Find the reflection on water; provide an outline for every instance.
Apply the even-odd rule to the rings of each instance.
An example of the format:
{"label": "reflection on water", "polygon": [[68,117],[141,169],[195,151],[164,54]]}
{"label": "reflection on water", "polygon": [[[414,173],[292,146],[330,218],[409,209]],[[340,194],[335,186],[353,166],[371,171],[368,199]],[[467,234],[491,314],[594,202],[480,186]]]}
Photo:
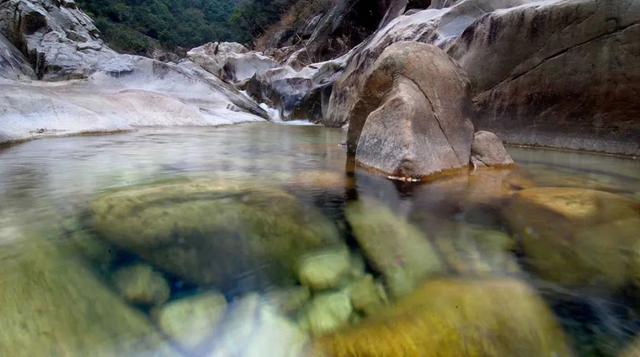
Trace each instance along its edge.
{"label": "reflection on water", "polygon": [[345,172],[344,132],[326,128],[255,124],[207,129],[151,129],[117,135],[43,139],[0,150],[0,355],[16,356],[53,355],[288,356],[306,355],[353,356],[621,356],[636,356],[640,344],[640,240],[640,163],[631,160],[563,152],[510,148],[518,168],[476,171],[421,184],[396,183],[360,170]]}

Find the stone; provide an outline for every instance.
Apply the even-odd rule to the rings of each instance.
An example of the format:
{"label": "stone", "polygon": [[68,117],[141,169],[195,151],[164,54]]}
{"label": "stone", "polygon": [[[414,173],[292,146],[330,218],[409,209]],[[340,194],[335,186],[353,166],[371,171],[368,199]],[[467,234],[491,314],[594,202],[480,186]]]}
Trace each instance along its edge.
{"label": "stone", "polygon": [[279,189],[260,183],[199,179],[160,183],[127,188],[105,194],[93,201],[90,209],[93,221],[93,228],[105,239],[142,257],[155,266],[193,283],[223,288],[227,284],[238,287],[237,276],[252,276],[254,288],[293,280],[296,262],[302,255],[338,242],[337,228],[324,216],[312,208],[305,207],[292,196]]}
{"label": "stone", "polygon": [[448,52],[467,72],[474,88],[474,100],[480,110],[474,122],[478,129],[493,131],[509,143],[546,146],[633,155],[640,155],[640,126],[636,123],[640,106],[634,94],[640,90],[640,69],[637,65],[640,43],[637,39],[640,35],[640,3],[633,0],[608,1],[604,0],[555,1],[530,2],[526,5],[493,12],[471,24],[451,46]]}
{"label": "stone", "polygon": [[[165,343],[162,337],[142,313],[129,306],[107,286],[82,262],[75,259],[75,252],[69,252],[63,247],[59,249],[50,243],[60,239],[49,239],[43,242],[37,237],[22,236],[16,237],[18,244],[4,244],[0,253],[0,280],[4,283],[0,293],[0,314],[2,318],[2,328],[0,332],[0,356],[99,356],[132,355],[177,356],[178,354]],[[52,238],[52,231],[37,236]]]}
{"label": "stone", "polygon": [[349,295],[344,292],[326,292],[317,295],[313,298],[301,313],[300,320],[300,324],[314,335],[317,336],[334,331],[347,324],[352,313],[353,309]]}
{"label": "stone", "polygon": [[320,290],[329,289],[337,287],[349,272],[351,262],[348,249],[341,247],[342,248],[329,249],[308,254],[300,258],[298,265],[298,275],[300,283],[314,290]]}
{"label": "stone", "polygon": [[137,264],[125,267],[119,269],[113,273],[113,277],[114,285],[127,302],[134,304],[151,306],[164,304],[170,297],[170,288],[168,283],[162,274],[154,270],[151,266],[144,264]]}
{"label": "stone", "polygon": [[471,147],[471,161],[474,167],[491,166],[502,166],[511,165],[515,162],[513,160],[503,145],[501,140],[493,133],[485,131],[477,131],[474,135]]}
{"label": "stone", "polygon": [[207,342],[211,339],[223,318],[226,311],[227,305],[225,298],[222,294],[214,291],[210,291],[191,296],[181,298],[173,300],[159,308],[153,314],[160,329],[175,342],[180,346],[188,351],[197,351],[202,344]]}
{"label": "stone", "polygon": [[637,336],[630,344],[627,348],[625,348],[619,356],[620,357],[636,357],[640,355],[640,340]]}
{"label": "stone", "polygon": [[638,232],[640,228],[640,203],[629,198],[615,194],[587,189],[565,188],[533,188],[517,192],[509,203],[504,209],[503,214],[513,231],[521,237],[524,259],[537,275],[544,279],[567,286],[617,289],[631,282],[632,276],[630,269],[630,252],[639,240]]}
{"label": "stone", "polygon": [[233,55],[246,53],[250,51],[241,44],[233,42],[212,42],[192,49],[187,52],[187,57],[207,71],[221,78],[223,74],[223,69],[226,63],[227,58]]}
{"label": "stone", "polygon": [[469,120],[473,111],[467,81],[464,74],[444,52],[436,47],[416,42],[397,42],[387,48],[367,73],[362,95],[349,116],[349,128],[347,142],[349,152],[354,154],[358,163],[391,176],[416,178],[468,166],[474,127]]}
{"label": "stone", "polygon": [[227,314],[221,324],[224,328],[213,338],[208,348],[198,355],[213,357],[240,356],[253,357],[272,356],[295,357],[302,355],[307,341],[307,336],[296,325],[269,306],[265,304],[257,294],[249,294],[232,303]]}
{"label": "stone", "polygon": [[424,233],[401,217],[397,216],[381,203],[369,198],[360,198],[360,200],[347,205],[346,215],[355,237],[364,255],[372,267],[382,275],[385,283],[393,298],[408,294],[426,278],[444,272],[444,267],[440,258]]}
{"label": "stone", "polygon": [[373,315],[381,310],[387,303],[387,299],[385,291],[381,284],[376,283],[371,275],[367,274],[352,282],[348,288],[353,308],[357,311],[362,313],[367,316]]}
{"label": "stone", "polygon": [[550,310],[534,290],[521,281],[510,279],[466,280],[458,279],[428,281],[413,293],[375,316],[365,319],[356,326],[314,339],[313,348],[316,353],[339,357],[346,356],[492,356],[571,356],[572,352],[559,325]]}
{"label": "stone", "polygon": [[27,79],[36,77],[35,74],[28,61],[14,45],[0,33],[0,78],[9,79],[13,80],[23,78]]}

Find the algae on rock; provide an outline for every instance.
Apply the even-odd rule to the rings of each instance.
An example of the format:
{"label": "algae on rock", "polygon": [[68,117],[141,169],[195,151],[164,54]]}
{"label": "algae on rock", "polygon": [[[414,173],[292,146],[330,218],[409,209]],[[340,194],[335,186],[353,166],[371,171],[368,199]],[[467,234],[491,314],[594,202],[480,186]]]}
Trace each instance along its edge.
{"label": "algae on rock", "polygon": [[337,228],[326,218],[314,209],[303,206],[292,196],[276,188],[264,187],[264,184],[206,180],[201,180],[163,183],[119,190],[105,194],[93,201],[90,208],[95,230],[104,238],[139,255],[158,267],[196,284],[222,286],[230,279],[252,271],[269,281],[292,280],[297,258],[307,252],[338,242]]}

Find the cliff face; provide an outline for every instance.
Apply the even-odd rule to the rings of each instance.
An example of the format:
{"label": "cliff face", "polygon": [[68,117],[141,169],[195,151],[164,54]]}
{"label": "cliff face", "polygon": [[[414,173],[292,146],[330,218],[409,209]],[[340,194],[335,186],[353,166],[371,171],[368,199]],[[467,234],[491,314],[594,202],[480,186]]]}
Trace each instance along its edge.
{"label": "cliff face", "polygon": [[[633,0],[540,0],[378,1],[364,9],[358,1],[352,0],[310,19],[305,30],[310,36],[306,39],[277,50],[271,49],[266,52],[280,55],[279,60],[295,67],[339,56],[343,65],[320,121],[329,127],[348,125],[353,107],[367,93],[363,91],[364,75],[388,45],[401,41],[416,41],[435,45],[446,51],[469,76],[472,86],[472,95],[477,111],[472,117],[476,128],[493,130],[512,143],[579,149],[631,155],[640,155],[640,102],[636,99],[640,90],[640,3]],[[341,28],[367,29],[346,36]],[[282,37],[274,37],[273,46],[283,45]],[[362,41],[351,48],[353,43],[364,37]],[[340,40],[342,47],[334,45]]]}

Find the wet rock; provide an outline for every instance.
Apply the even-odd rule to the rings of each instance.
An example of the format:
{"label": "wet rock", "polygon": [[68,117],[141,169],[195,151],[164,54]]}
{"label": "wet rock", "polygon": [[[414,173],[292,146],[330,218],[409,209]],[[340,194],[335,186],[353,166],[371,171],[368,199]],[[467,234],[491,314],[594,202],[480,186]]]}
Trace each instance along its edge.
{"label": "wet rock", "polygon": [[471,147],[471,161],[474,167],[491,166],[502,166],[514,164],[513,160],[498,137],[493,133],[486,131],[477,131],[474,135]]}
{"label": "wet rock", "polygon": [[348,150],[355,155],[356,162],[396,177],[414,177],[425,176],[468,165],[473,135],[473,126],[470,121],[472,109],[467,79],[454,62],[441,50],[436,47],[416,42],[398,42],[388,47],[365,75],[363,95],[357,102],[349,116]]}
{"label": "wet rock", "polygon": [[[55,248],[47,242],[21,237],[20,244],[3,245],[0,255],[1,266],[0,277],[4,287],[0,291],[0,314],[2,318],[2,328],[0,332],[0,356],[92,356],[143,355],[176,356],[176,352],[169,348],[161,336],[141,313],[129,306],[96,277],[87,267],[63,250]],[[51,237],[50,231],[42,236]]]}
{"label": "wet rock", "polygon": [[640,339],[636,338],[619,356],[620,357],[635,357],[640,356]]}
{"label": "wet rock", "polygon": [[273,356],[295,357],[302,355],[303,349],[307,341],[306,335],[293,323],[262,302],[259,296],[255,294],[251,294],[240,299],[232,304],[227,315],[221,325],[225,327],[213,339],[209,349],[203,352],[202,355],[213,357],[240,356],[252,357]]}
{"label": "wet rock", "polygon": [[637,233],[640,229],[640,203],[626,197],[594,190],[566,188],[535,188],[521,191],[515,194],[512,200],[503,213],[512,228],[521,238],[526,261],[541,278],[571,286],[619,288],[630,281],[629,252],[639,240]]}
{"label": "wet rock", "polygon": [[133,304],[146,305],[158,305],[162,304],[168,300],[170,295],[170,288],[168,283],[161,273],[154,271],[152,267],[145,264],[137,264],[118,269],[113,275],[113,280],[116,287],[125,300]]}
{"label": "wet rock", "polygon": [[347,324],[352,313],[353,309],[349,295],[344,292],[327,292],[315,296],[309,303],[301,313],[300,320],[300,324],[314,335],[322,335],[334,331]]}
{"label": "wet rock", "polygon": [[215,292],[206,292],[172,301],[164,305],[154,312],[154,316],[160,329],[176,343],[188,351],[196,351],[202,344],[207,342],[211,339],[219,325],[226,311],[227,305],[225,298],[222,294]]}
{"label": "wet rock", "polygon": [[338,242],[338,234],[334,225],[318,212],[301,204],[292,196],[278,189],[266,187],[262,184],[208,180],[163,183],[131,188],[108,193],[94,200],[91,206],[94,227],[98,233],[111,242],[134,252],[160,268],[194,283],[222,287],[226,283],[238,286],[237,276],[250,276],[253,280],[250,284],[259,286],[292,280],[298,257],[321,248]]}
{"label": "wet rock", "polygon": [[382,274],[392,296],[397,297],[411,292],[426,277],[443,272],[444,268],[440,259],[425,234],[402,218],[396,215],[382,204],[371,199],[362,198],[357,202],[348,205],[346,212],[347,219],[353,230],[356,239],[365,256],[372,267]]}
{"label": "wet rock", "polygon": [[346,276],[349,271],[351,262],[348,249],[342,248],[329,249],[312,253],[301,257],[298,266],[298,276],[301,283],[306,286],[314,290],[323,290],[337,287]]}
{"label": "wet rock", "polygon": [[367,274],[355,280],[347,289],[350,295],[352,305],[355,310],[368,316],[374,314],[382,309],[387,302],[387,298],[384,289],[380,284],[376,283],[371,275]]}
{"label": "wet rock", "polygon": [[507,279],[491,280],[438,280],[428,282],[395,305],[349,329],[317,338],[314,342],[315,351],[336,357],[373,355],[432,356],[572,356],[564,336],[553,315],[542,299],[529,287],[520,281]]}

